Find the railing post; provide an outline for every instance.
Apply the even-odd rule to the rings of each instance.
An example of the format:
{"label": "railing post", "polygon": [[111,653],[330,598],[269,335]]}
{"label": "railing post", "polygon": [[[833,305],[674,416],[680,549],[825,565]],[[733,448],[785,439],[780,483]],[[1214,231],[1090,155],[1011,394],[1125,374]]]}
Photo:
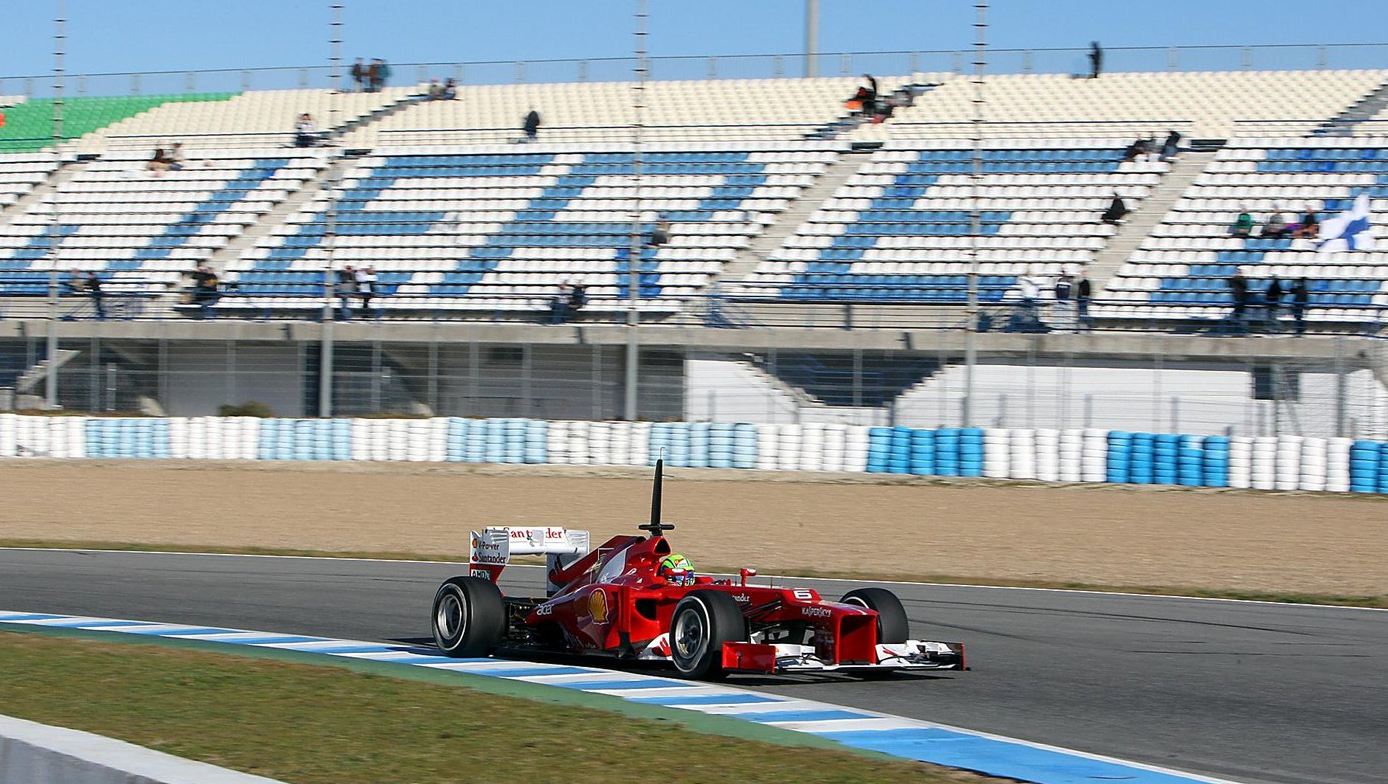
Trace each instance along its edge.
{"label": "railing post", "polygon": [[1322,45],[1317,47],[1317,58],[1316,67],[1319,69],[1324,69],[1328,67],[1328,54],[1327,47]]}
{"label": "railing post", "polygon": [[246,91],[250,90],[251,84],[251,72],[248,70],[241,70],[241,90]]}
{"label": "railing post", "polygon": [[1029,49],[1023,51],[1022,56],[1022,69],[1024,73],[1031,73],[1033,70],[1033,51]]}
{"label": "railing post", "polygon": [[464,81],[465,69],[462,64],[456,64],[454,67],[454,77],[457,83],[461,85]]}
{"label": "railing post", "polygon": [[773,75],[778,78],[784,76],[784,69],[783,58],[779,55],[773,57]]}
{"label": "railing post", "polygon": [[951,52],[951,72],[957,75],[962,72],[962,53],[958,51]]}
{"label": "railing post", "polygon": [[185,92],[190,92],[188,93],[196,92],[196,79],[195,72],[190,71],[185,73]]}
{"label": "railing post", "polygon": [[522,83],[526,81],[525,70],[525,63],[522,61],[515,61],[515,81],[518,83]]}
{"label": "railing post", "polygon": [[852,74],[852,61],[850,56],[846,54],[840,56],[840,74],[846,76]]}
{"label": "railing post", "polygon": [[309,74],[308,69],[304,68],[299,70],[299,74],[298,85],[301,89],[309,87]]}
{"label": "railing post", "polygon": [[707,79],[716,79],[717,77],[718,70],[716,57],[707,57]]}
{"label": "railing post", "polygon": [[424,83],[428,81],[427,67],[421,64],[417,66],[417,82]]}
{"label": "railing post", "polygon": [[1242,47],[1241,52],[1241,69],[1248,70],[1252,68],[1252,51],[1251,47]]}
{"label": "railing post", "polygon": [[920,71],[920,52],[913,52],[910,54],[909,65],[910,73],[914,74]]}
{"label": "railing post", "polygon": [[87,76],[79,76],[77,82],[77,91],[78,95],[86,95],[87,89]]}
{"label": "railing post", "polygon": [[1167,48],[1167,69],[1171,71],[1175,71],[1179,69],[1179,51],[1178,47],[1173,46]]}
{"label": "railing post", "polygon": [[589,64],[587,60],[579,60],[577,63],[577,81],[582,82],[588,81],[588,74]]}
{"label": "railing post", "polygon": [[131,95],[141,95],[141,83],[140,74],[136,73],[131,75]]}
{"label": "railing post", "polygon": [[26,78],[24,81],[24,95],[28,98],[33,98],[33,82],[32,78]]}

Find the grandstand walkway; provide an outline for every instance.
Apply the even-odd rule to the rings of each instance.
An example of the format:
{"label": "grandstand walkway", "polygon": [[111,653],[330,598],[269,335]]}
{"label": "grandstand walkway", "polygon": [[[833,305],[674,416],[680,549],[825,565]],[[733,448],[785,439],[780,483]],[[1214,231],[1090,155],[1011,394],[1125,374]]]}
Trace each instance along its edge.
{"label": "grandstand walkway", "polygon": [[1136,210],[1128,214],[1121,227],[1087,267],[1086,272],[1096,293],[1106,290],[1109,282],[1128,259],[1152,233],[1155,228],[1184,194],[1186,190],[1216,157],[1214,152],[1182,151],[1171,164],[1170,168]]}
{"label": "grandstand walkway", "polygon": [[1385,81],[1372,91],[1361,97],[1354,103],[1317,129],[1316,134],[1328,136],[1353,136],[1356,124],[1371,120],[1388,107],[1388,81]]}
{"label": "grandstand walkway", "polygon": [[14,218],[25,214],[63,187],[78,174],[87,168],[88,162],[67,161],[63,163],[50,175],[46,181],[33,187],[29,192],[9,206],[0,210],[0,224],[6,224]]}
{"label": "grandstand walkway", "polygon": [[842,152],[836,160],[778,216],[776,222],[767,228],[734,256],[733,260],[723,266],[714,283],[740,283],[750,274],[773,252],[780,249],[791,236],[870,158],[871,151],[848,150]]}

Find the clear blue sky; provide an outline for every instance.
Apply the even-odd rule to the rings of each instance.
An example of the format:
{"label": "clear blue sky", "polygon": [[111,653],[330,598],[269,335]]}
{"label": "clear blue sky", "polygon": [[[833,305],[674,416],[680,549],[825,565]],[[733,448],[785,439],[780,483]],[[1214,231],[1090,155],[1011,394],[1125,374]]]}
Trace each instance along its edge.
{"label": "clear blue sky", "polygon": [[[68,0],[68,72],[176,70],[314,65],[327,62],[329,3],[325,0]],[[1371,43],[1388,40],[1388,3],[1383,0],[1339,0],[1319,4],[1296,0],[1178,0],[1142,4],[1120,0],[998,0],[992,4],[990,43],[1000,48],[1082,47],[1095,38],[1110,47],[1221,44]],[[344,0],[344,55],[382,56],[393,62],[443,62],[613,57],[631,52],[633,0],[532,0],[517,2],[481,2],[474,0]],[[802,49],[804,0],[650,0],[652,55],[688,55],[793,52]],[[973,3],[969,0],[821,0],[821,52],[960,49],[972,43]],[[51,71],[54,0],[0,0],[5,25],[0,39],[0,78]],[[1388,66],[1383,52],[1355,65]],[[1334,10],[1332,23],[1321,22],[1321,9]]]}

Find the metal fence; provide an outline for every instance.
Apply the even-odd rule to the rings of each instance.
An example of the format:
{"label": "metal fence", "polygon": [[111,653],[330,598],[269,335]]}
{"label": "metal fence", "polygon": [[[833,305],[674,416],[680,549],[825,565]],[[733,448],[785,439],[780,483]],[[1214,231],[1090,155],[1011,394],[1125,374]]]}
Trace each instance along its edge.
{"label": "metal fence", "polygon": [[[1113,47],[1103,50],[1106,72],[1352,69],[1381,68],[1388,56],[1388,43],[1366,44],[1324,44]],[[72,74],[67,77],[65,96],[151,95],[276,89],[337,88],[330,65],[259,68]],[[485,84],[631,80],[637,63],[630,57],[512,61],[392,63],[392,85],[422,83],[432,78],[453,78],[461,84]],[[650,78],[664,80],[773,78],[804,76],[808,68],[804,53],[738,55],[649,57]],[[856,76],[862,74],[962,73],[971,63],[972,53],[962,50],[920,50],[912,51],[823,53],[816,55],[814,72],[821,76]],[[995,74],[1035,73],[1076,74],[1088,72],[1088,48],[1039,48],[1031,49],[989,49],[988,72]],[[0,95],[43,97],[54,94],[52,74],[0,76]]]}

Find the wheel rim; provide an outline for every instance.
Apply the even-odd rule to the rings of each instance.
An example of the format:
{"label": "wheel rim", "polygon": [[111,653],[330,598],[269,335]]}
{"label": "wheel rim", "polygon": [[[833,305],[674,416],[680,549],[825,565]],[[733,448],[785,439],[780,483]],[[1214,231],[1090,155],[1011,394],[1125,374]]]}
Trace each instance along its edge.
{"label": "wheel rim", "polygon": [[467,623],[467,614],[465,605],[459,596],[456,588],[447,589],[440,599],[435,616],[435,629],[441,640],[451,643],[461,639]]}
{"label": "wheel rim", "polygon": [[677,662],[694,663],[701,657],[707,647],[708,641],[703,616],[698,607],[691,606],[680,612],[675,624],[672,643],[674,656]]}

